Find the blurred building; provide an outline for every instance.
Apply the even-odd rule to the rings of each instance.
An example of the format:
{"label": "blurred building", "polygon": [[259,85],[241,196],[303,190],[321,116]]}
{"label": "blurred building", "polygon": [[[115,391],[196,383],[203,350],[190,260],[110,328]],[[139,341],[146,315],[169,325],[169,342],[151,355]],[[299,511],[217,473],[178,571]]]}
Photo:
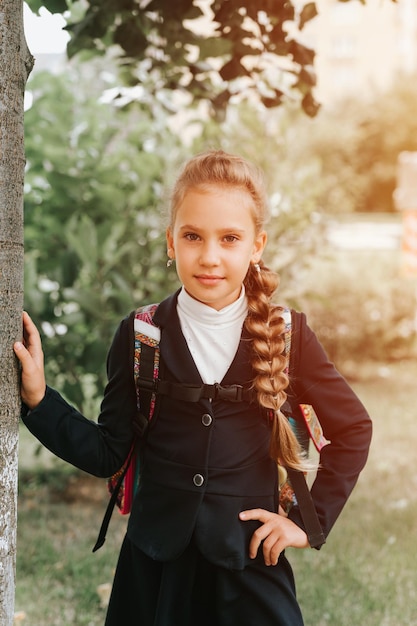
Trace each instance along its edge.
{"label": "blurred building", "polygon": [[356,98],[369,98],[388,89],[398,75],[417,73],[417,0],[367,0],[364,5],[358,0],[351,0],[344,2],[337,0],[316,0],[319,15],[306,25],[303,34],[303,41],[317,52],[315,64],[318,80],[316,98],[326,106],[350,96]]}

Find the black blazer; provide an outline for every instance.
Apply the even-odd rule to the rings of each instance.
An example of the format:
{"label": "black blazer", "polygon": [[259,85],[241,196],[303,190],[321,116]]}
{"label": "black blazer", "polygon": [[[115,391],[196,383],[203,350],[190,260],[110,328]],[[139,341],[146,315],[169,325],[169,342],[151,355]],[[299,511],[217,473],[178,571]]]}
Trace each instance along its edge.
{"label": "black blazer", "polygon": [[[260,409],[246,403],[209,402],[183,403],[162,397],[157,417],[151,425],[144,455],[141,486],[130,516],[128,533],[133,542],[153,558],[161,560],[176,558],[194,535],[200,548],[210,559],[227,567],[240,568],[246,564],[248,539],[256,526],[254,522],[239,522],[237,515],[240,509],[258,506],[276,511],[276,470],[268,457],[269,429]],[[328,359],[312,330],[307,325],[305,315],[293,311],[289,398],[292,404],[305,403],[313,405],[321,422],[325,435],[332,443],[322,450],[319,470],[312,489],[313,500],[326,537],[348,498],[366,461],[371,437],[371,421],[363,405]],[[58,456],[92,474],[107,477],[119,469],[127,455],[133,438],[132,424],[136,409],[136,397],[133,379],[133,326],[126,317],[118,328],[108,356],[108,380],[97,424],[88,420],[67,404],[57,392],[48,388],[45,398],[38,407],[23,418],[27,426],[42,443]],[[176,310],[177,293],[161,303],[153,319],[161,329],[161,360],[163,377],[169,380],[199,384],[201,380],[181,331]],[[243,335],[236,355],[222,383],[227,384],[250,382],[249,344]],[[293,507],[289,517],[303,527],[298,507]],[[203,424],[202,416],[212,417],[209,428]]]}

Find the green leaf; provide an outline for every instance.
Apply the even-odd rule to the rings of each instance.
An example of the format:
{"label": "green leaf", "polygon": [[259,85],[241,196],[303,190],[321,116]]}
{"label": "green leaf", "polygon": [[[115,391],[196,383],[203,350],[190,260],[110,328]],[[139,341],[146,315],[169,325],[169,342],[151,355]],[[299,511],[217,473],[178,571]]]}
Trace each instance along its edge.
{"label": "green leaf", "polygon": [[233,58],[225,64],[219,71],[219,73],[223,80],[230,81],[238,77],[244,76],[248,76],[250,74],[247,70],[240,62],[239,58]]}
{"label": "green leaf", "polygon": [[39,13],[40,8],[45,7],[50,13],[64,13],[69,9],[69,5],[67,0],[26,0],[29,7],[34,13]]}
{"label": "green leaf", "polygon": [[315,117],[320,109],[320,104],[316,101],[311,93],[307,93],[302,100],[302,108],[305,113],[310,117]]}
{"label": "green leaf", "polygon": [[309,65],[313,65],[315,55],[315,51],[299,43],[294,40],[290,42],[289,52],[292,56],[295,62],[302,66]]}
{"label": "green leaf", "polygon": [[69,6],[67,0],[45,0],[44,2],[44,6],[52,13],[63,13],[68,10]]}
{"label": "green leaf", "polygon": [[118,25],[114,33],[113,39],[115,43],[121,46],[128,56],[133,57],[138,57],[142,56],[148,45],[148,41],[138,23],[135,19],[131,19]]}
{"label": "green leaf", "polygon": [[43,0],[26,0],[27,5],[28,5],[32,12],[33,12],[38,14],[40,9],[40,8],[44,6],[44,4]]}
{"label": "green leaf", "polygon": [[309,89],[317,84],[317,77],[313,67],[309,66],[310,67],[303,67],[300,71],[298,75],[298,82],[300,85],[304,85]]}
{"label": "green leaf", "polygon": [[282,102],[282,101],[284,94],[281,90],[276,89],[274,90],[275,94],[275,97],[261,97],[261,101],[266,108],[273,108],[279,106]]}
{"label": "green leaf", "polygon": [[299,23],[299,29],[302,30],[305,24],[309,21],[318,15],[317,8],[315,2],[308,2],[302,9],[300,14]]}
{"label": "green leaf", "polygon": [[[246,78],[242,86],[242,99],[247,99],[253,91],[258,92],[259,99],[271,107],[273,102],[285,101],[286,97],[281,98],[260,93],[260,85],[267,80],[263,60],[266,53],[280,59],[287,57],[302,68],[314,64],[314,51],[302,44],[297,34],[291,38],[287,35],[301,28],[318,13],[313,0],[299,10],[294,0],[211,0],[208,4],[212,11],[210,35],[204,36],[194,32],[194,22],[204,14],[200,4],[194,0],[154,0],[142,3],[137,0],[115,0],[109,3],[98,0],[84,0],[82,14],[77,0],[45,0],[55,10],[71,5],[73,22],[66,27],[71,36],[66,52],[70,58],[83,51],[88,51],[82,57],[90,61],[93,55],[105,55],[106,50],[114,43],[123,50],[119,57],[120,79],[128,86],[142,84],[150,99],[167,91],[181,90],[188,92],[196,103],[201,100],[213,101],[217,96],[220,83],[229,83],[240,77]],[[247,56],[259,58],[256,69],[249,73],[240,60]],[[224,100],[225,94],[233,89],[226,84],[221,96],[221,110],[229,103]],[[295,69],[292,63],[280,71],[281,80]],[[304,93],[309,82],[307,78],[298,83],[299,90]],[[167,109],[169,98],[164,96],[162,105]],[[40,0],[31,0],[33,5],[40,6]],[[213,59],[221,59],[220,69]],[[290,21],[295,28],[286,27]],[[145,72],[140,68],[146,66]]]}
{"label": "green leaf", "polygon": [[230,54],[233,48],[233,43],[229,40],[222,37],[212,37],[202,38],[200,37],[196,42],[199,48],[199,56],[201,60],[211,57],[219,57],[224,56]]}
{"label": "green leaf", "polygon": [[268,34],[269,36],[269,40],[276,45],[281,45],[283,41],[284,42],[286,41],[287,37],[287,33],[288,32],[284,31],[282,22],[278,22],[272,29]]}

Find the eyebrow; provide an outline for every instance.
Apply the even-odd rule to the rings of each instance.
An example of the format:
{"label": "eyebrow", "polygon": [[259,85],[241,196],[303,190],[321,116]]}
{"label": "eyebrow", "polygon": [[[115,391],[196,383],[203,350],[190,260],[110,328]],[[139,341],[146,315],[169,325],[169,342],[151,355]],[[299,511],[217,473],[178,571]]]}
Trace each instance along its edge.
{"label": "eyebrow", "polygon": [[[232,232],[235,233],[244,233],[246,229],[242,229],[238,227],[232,226],[226,228],[220,229],[216,231],[220,234],[224,234]],[[193,231],[205,230],[200,227],[195,225],[190,224],[186,224],[182,226],[181,226],[179,230],[184,231],[190,230]]]}

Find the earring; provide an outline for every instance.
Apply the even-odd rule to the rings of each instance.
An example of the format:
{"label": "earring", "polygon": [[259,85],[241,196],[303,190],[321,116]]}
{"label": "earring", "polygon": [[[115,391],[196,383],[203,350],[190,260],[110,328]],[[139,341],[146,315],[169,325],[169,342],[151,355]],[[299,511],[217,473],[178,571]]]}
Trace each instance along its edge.
{"label": "earring", "polygon": [[172,258],[169,258],[166,263],[166,267],[169,268],[171,267],[174,261]]}
{"label": "earring", "polygon": [[259,273],[261,272],[261,268],[259,264],[260,263],[254,263],[253,266],[256,272]]}

